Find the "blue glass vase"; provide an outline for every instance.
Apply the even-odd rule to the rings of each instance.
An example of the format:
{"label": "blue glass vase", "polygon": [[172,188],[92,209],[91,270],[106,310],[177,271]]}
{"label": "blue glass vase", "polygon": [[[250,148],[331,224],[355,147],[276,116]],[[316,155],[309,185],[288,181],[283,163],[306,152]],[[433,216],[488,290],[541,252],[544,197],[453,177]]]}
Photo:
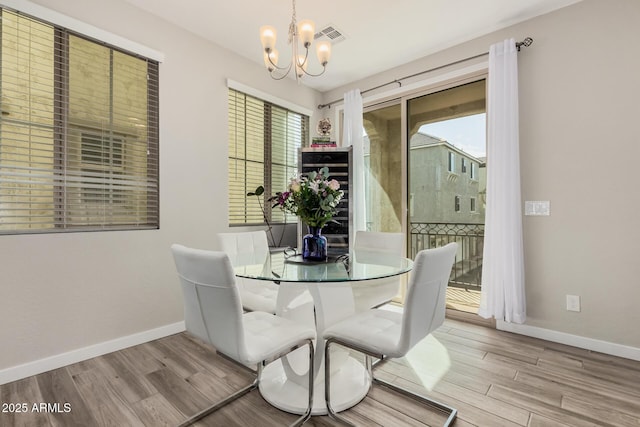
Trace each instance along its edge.
{"label": "blue glass vase", "polygon": [[321,235],[322,227],[316,227],[308,226],[309,233],[303,237],[302,248],[302,255],[304,260],[313,261],[327,261],[327,238]]}

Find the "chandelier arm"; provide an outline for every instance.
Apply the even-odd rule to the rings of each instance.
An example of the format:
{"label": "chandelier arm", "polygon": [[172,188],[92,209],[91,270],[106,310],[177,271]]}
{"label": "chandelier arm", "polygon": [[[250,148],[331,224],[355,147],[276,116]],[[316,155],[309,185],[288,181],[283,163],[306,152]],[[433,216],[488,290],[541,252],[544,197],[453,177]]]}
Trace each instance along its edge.
{"label": "chandelier arm", "polygon": [[269,63],[275,68],[273,69],[282,70],[287,70],[287,72],[291,69],[291,65],[290,63],[288,67],[280,67],[272,61],[272,60],[268,53],[267,55],[267,59],[268,57]]}
{"label": "chandelier arm", "polygon": [[289,73],[291,69],[292,65],[292,63],[290,63],[288,67],[286,67],[278,68],[279,70],[283,70],[286,68],[286,71],[279,77],[275,76],[274,73],[277,70],[270,71],[270,76],[275,80],[281,80],[285,78]]}
{"label": "chandelier arm", "polygon": [[305,74],[312,77],[316,77],[320,76],[324,74],[326,70],[326,65],[323,65],[323,69],[320,73],[316,74],[310,73],[305,70],[301,68],[304,73]]}
{"label": "chandelier arm", "polygon": [[306,47],[305,45],[305,54],[304,58],[302,62],[298,62],[297,55],[297,48],[296,50],[296,54],[295,59],[297,64],[302,68],[307,62],[309,54],[309,47]]}

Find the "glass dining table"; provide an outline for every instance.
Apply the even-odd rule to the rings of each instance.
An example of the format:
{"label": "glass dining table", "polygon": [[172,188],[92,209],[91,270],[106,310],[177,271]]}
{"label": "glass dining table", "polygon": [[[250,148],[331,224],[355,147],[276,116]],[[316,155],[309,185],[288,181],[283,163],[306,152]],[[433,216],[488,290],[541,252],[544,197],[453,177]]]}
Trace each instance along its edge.
{"label": "glass dining table", "polygon": [[[327,413],[324,397],[324,342],[321,338],[324,330],[333,324],[353,314],[355,310],[352,285],[363,286],[381,279],[407,274],[412,269],[413,263],[410,259],[376,251],[361,250],[340,256],[331,257],[325,262],[306,262],[292,250],[267,253],[264,259],[251,259],[247,264],[238,259],[234,266],[235,276],[240,277],[274,282],[280,284],[275,312],[283,317],[314,325],[317,333],[314,364],[315,378],[313,415],[322,415]],[[273,406],[293,414],[303,414],[307,407],[308,369],[308,348],[301,348],[264,368],[259,387],[261,395]],[[338,411],[348,409],[362,400],[368,392],[370,381],[368,372],[362,361],[336,346],[332,351],[331,361],[332,407]]]}

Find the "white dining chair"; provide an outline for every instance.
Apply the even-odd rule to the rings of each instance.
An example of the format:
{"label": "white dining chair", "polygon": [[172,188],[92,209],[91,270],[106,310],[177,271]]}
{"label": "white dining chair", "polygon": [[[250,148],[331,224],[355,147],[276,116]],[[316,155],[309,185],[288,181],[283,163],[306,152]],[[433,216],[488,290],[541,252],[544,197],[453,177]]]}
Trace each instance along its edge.
{"label": "white dining chair", "polygon": [[[270,252],[267,237],[265,230],[260,231],[219,233],[218,240],[222,251],[227,253],[233,266],[253,264],[262,264]],[[262,311],[275,314],[276,310],[276,304],[279,286],[273,282],[246,278],[237,278],[236,282],[238,286],[243,307],[247,311]]]}
{"label": "white dining chair", "polygon": [[[398,294],[402,276],[396,276],[388,278],[378,279],[360,282],[355,282],[352,286],[355,308],[355,312],[360,312],[383,305],[389,302]],[[354,240],[354,251],[364,250],[368,252],[378,252],[399,257],[403,255],[403,233],[357,231]]]}
{"label": "white dining chair", "polygon": [[419,342],[442,324],[445,318],[446,300],[446,291],[457,249],[457,243],[451,243],[443,247],[420,251],[416,256],[409,283],[408,290],[403,312],[394,312],[381,309],[373,309],[356,314],[333,325],[324,331],[323,336],[325,340],[325,400],[329,416],[348,425],[354,425],[337,414],[331,406],[330,363],[330,347],[337,344],[365,354],[365,360],[372,384],[379,384],[403,394],[408,395],[445,413],[448,417],[444,426],[449,426],[455,419],[458,410],[428,398],[374,377],[370,358],[374,357],[383,362],[389,359],[402,357]]}
{"label": "white dining chair", "polygon": [[309,363],[308,380],[309,394],[307,411],[291,425],[300,425],[310,418],[313,401],[314,346],[313,341],[316,337],[315,329],[269,313],[255,311],[242,314],[243,312],[232,266],[226,253],[188,248],[174,243],[171,247],[184,298],[184,310],[186,329],[189,333],[210,344],[220,353],[239,364],[251,370],[252,366],[257,366],[255,381],[221,401],[197,413],[182,423],[180,427],[188,426],[203,418],[259,386],[263,367],[276,360],[305,345],[309,346]]}

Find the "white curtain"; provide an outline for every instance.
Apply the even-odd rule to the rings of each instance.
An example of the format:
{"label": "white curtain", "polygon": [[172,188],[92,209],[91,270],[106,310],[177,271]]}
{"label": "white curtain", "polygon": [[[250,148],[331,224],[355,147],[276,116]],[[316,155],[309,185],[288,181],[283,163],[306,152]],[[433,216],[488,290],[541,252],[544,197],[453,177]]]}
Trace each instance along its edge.
{"label": "white curtain", "polygon": [[[344,128],[343,133],[342,146],[346,147],[353,146],[352,202],[353,221],[353,230],[354,236],[356,231],[366,230],[366,221],[364,175],[365,173],[364,167],[363,126],[363,106],[362,97],[359,90],[355,89],[344,94]],[[350,239],[351,244],[353,239]]]}
{"label": "white curtain", "polygon": [[517,54],[515,40],[511,39],[491,46],[489,57],[488,96],[487,102],[488,120],[487,163],[487,191],[482,281],[482,291],[479,315],[486,318],[494,317],[508,322],[523,323],[526,319],[526,307],[524,283],[524,270],[520,178],[518,101]]}

